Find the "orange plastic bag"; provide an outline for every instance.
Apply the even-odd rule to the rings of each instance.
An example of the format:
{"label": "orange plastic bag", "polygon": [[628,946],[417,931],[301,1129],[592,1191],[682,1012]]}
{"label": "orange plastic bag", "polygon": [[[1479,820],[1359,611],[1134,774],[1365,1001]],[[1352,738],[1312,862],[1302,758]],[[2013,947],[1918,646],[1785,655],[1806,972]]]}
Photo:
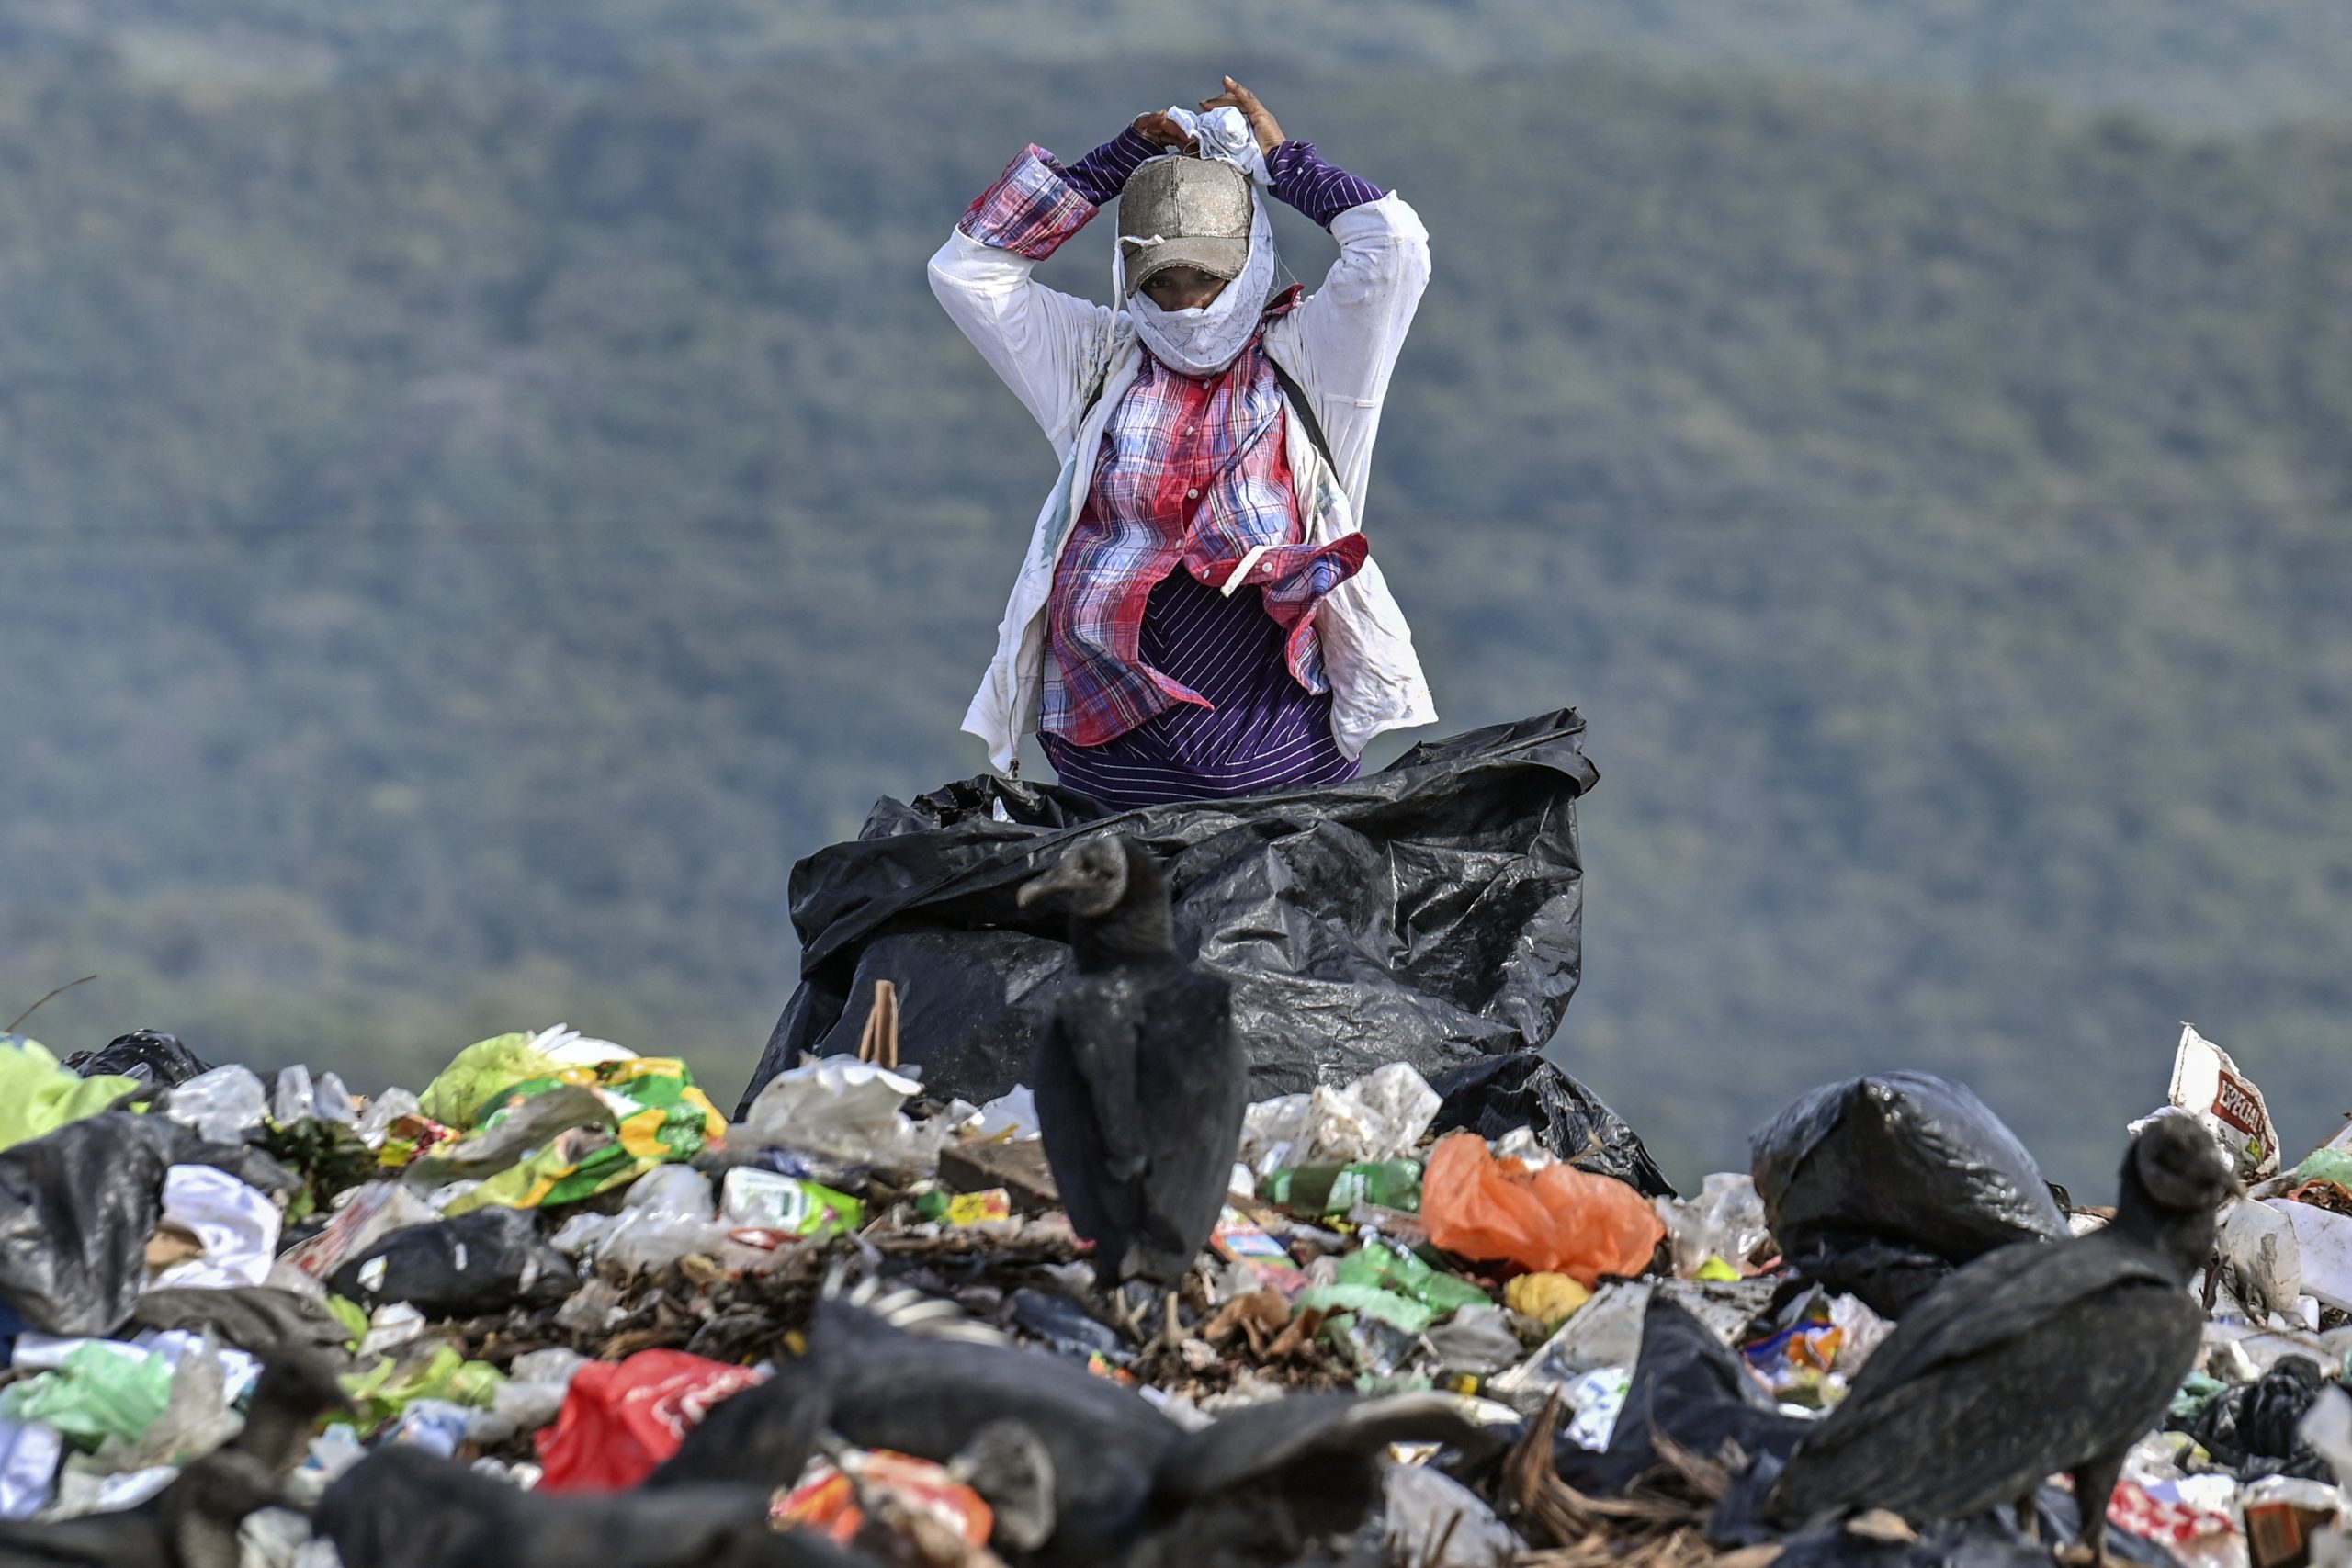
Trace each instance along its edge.
{"label": "orange plastic bag", "polygon": [[1428,1160],[1422,1182],[1421,1213],[1430,1242],[1442,1248],[1478,1261],[1511,1261],[1530,1270],[1565,1273],[1589,1288],[1602,1275],[1635,1276],[1645,1271],[1667,1230],[1649,1202],[1627,1183],[1557,1163],[1531,1172],[1522,1160],[1493,1158],[1483,1138],[1464,1131],[1441,1140]]}

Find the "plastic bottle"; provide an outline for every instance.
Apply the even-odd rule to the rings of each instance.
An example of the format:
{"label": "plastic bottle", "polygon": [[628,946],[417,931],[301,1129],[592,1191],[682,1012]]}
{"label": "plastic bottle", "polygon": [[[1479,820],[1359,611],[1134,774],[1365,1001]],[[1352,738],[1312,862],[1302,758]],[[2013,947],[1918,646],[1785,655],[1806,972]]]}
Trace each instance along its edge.
{"label": "plastic bottle", "polygon": [[1314,1165],[1277,1169],[1268,1177],[1261,1193],[1267,1201],[1297,1213],[1321,1215],[1347,1213],[1360,1201],[1406,1211],[1419,1210],[1421,1168],[1417,1161],[1398,1160],[1337,1165]]}

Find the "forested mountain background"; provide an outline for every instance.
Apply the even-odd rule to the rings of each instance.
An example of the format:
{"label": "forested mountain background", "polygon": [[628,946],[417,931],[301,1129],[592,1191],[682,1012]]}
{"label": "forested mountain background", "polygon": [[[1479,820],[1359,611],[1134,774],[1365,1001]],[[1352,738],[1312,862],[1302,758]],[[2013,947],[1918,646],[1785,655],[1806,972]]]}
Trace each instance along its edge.
{"label": "forested mountain background", "polygon": [[[1603,780],[1584,806],[1587,977],[1554,1053],[1644,1129],[1678,1177],[1744,1163],[1747,1129],[1813,1082],[1869,1067],[1921,1066],[1967,1077],[2066,1180],[2105,1191],[2125,1120],[2161,1098],[2179,1019],[2236,1051],[2301,1142],[2352,1107],[2352,127],[2340,115],[2352,12],[2315,4],[1390,4],[994,6],[87,0],[0,10],[0,1017],[93,970],[27,1027],[62,1050],[152,1024],[219,1058],[337,1066],[360,1088],[421,1080],[468,1040],[559,1021],[691,1059],[723,1099],[739,1086],[797,972],[784,892],[794,859],[854,831],[868,807],[982,768],[961,719],[1052,457],[929,298],[922,264],[971,197],[1030,139],[1073,157],[1142,108],[1204,96],[1229,68],[1331,157],[1412,199],[1435,234],[1437,275],[1398,369],[1367,519],[1434,679],[1446,730],[1576,705]],[[1061,288],[1105,291],[1107,226],[1047,265]],[[1311,284],[1330,242],[1284,213],[1285,256]]]}

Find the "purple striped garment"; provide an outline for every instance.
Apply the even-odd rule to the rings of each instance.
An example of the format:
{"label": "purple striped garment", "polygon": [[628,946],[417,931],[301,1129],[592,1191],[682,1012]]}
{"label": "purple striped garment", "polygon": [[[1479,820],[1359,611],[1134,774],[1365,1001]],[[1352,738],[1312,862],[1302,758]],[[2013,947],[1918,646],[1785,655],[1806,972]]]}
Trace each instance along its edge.
{"label": "purple striped garment", "polygon": [[[1383,197],[1379,187],[1323,160],[1312,142],[1294,140],[1281,143],[1266,158],[1273,195],[1326,229],[1340,212]],[[1098,209],[1115,200],[1127,178],[1144,163],[1168,151],[1130,127],[1061,172],[1068,182]]]}
{"label": "purple striped garment", "polygon": [[[1102,745],[1175,704],[1207,701],[1139,657],[1137,643],[1151,589],[1172,570],[1222,588],[1246,565],[1246,582],[1261,586],[1265,612],[1289,632],[1285,667],[1306,692],[1329,689],[1313,615],[1321,599],[1361,569],[1369,547],[1361,533],[1314,546],[1300,541],[1294,482],[1283,439],[1283,394],[1255,340],[1227,371],[1204,379],[1176,374],[1147,357],[1107,425],[1087,503],[1056,567],[1047,618],[1051,650],[1038,728],[1079,745]],[[1295,301],[1295,289],[1268,313],[1271,320]]]}
{"label": "purple striped garment", "polygon": [[1141,660],[1204,697],[1213,706],[1177,705],[1103,745],[1084,748],[1044,733],[1040,741],[1062,784],[1119,810],[1175,800],[1213,799],[1355,778],[1361,764],[1340,752],[1330,732],[1330,694],[1307,693],[1285,671],[1283,627],[1262,608],[1261,588],[1244,586],[1230,600],[1180,569],[1165,577],[1150,593],[1140,637]]}

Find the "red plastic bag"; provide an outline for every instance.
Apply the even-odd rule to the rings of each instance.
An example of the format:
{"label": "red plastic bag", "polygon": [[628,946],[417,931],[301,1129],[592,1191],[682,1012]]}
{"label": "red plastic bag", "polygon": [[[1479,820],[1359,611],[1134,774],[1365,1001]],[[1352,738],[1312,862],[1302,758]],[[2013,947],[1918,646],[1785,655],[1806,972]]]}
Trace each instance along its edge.
{"label": "red plastic bag", "polygon": [[1601,1275],[1637,1276],[1646,1269],[1666,1228],[1647,1200],[1625,1182],[1557,1163],[1532,1171],[1518,1158],[1496,1160],[1476,1133],[1454,1133],[1438,1143],[1428,1160],[1422,1182],[1421,1213],[1431,1244],[1471,1259],[1513,1262],[1529,1270],[1564,1273],[1590,1289]]}
{"label": "red plastic bag", "polygon": [[616,1363],[592,1363],[576,1373],[554,1427],[539,1433],[537,1445],[544,1473],[541,1485],[548,1491],[610,1491],[632,1487],[680,1448],[685,1434],[719,1401],[763,1380],[759,1371],[673,1350],[650,1348]]}

